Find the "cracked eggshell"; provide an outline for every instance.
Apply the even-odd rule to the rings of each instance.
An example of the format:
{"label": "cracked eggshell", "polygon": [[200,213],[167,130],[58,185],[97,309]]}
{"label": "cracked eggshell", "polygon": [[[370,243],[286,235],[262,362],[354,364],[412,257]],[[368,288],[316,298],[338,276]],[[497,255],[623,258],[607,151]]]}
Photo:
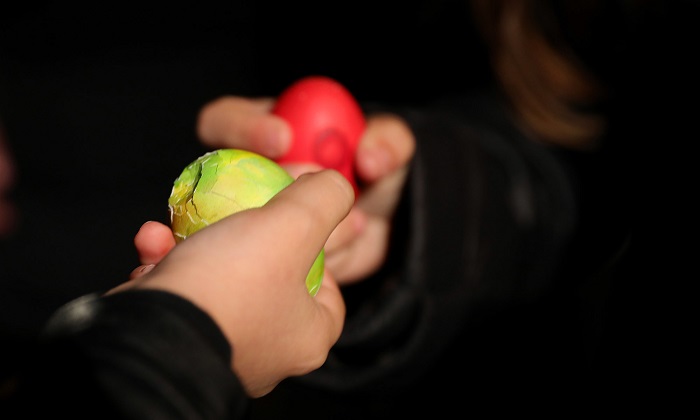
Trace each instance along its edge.
{"label": "cracked eggshell", "polygon": [[[236,149],[221,149],[204,154],[187,166],[175,181],[168,202],[172,231],[177,242],[181,242],[197,231],[227,216],[246,209],[260,207],[267,203],[272,197],[293,182],[293,177],[274,161],[252,152]],[[322,250],[311,268],[306,280],[307,289],[314,296],[318,290],[323,276],[324,260],[324,251]]]}

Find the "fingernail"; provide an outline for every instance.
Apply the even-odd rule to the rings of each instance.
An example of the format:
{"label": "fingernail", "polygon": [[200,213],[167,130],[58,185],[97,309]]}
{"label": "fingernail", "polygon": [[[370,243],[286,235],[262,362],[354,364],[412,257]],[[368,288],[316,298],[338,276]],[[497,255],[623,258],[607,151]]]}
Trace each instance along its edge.
{"label": "fingernail", "polygon": [[316,172],[322,169],[320,166],[311,164],[286,164],[283,167],[294,179],[298,178],[300,175],[311,172]]}
{"label": "fingernail", "polygon": [[138,271],[142,274],[145,274],[151,271],[152,271],[155,266],[155,264],[149,264],[144,266]]}

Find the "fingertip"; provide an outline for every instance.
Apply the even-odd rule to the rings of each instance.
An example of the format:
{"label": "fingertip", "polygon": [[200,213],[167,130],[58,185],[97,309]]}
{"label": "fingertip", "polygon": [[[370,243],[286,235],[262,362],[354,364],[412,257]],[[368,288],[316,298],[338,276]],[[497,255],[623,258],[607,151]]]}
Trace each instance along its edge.
{"label": "fingertip", "polygon": [[357,169],[361,178],[367,181],[373,181],[381,177],[392,170],[393,168],[392,156],[384,149],[380,147],[366,147],[358,150],[357,155]]}
{"label": "fingertip", "polygon": [[262,154],[273,159],[281,157],[288,151],[291,144],[292,132],[288,124],[280,118],[275,116],[265,116],[260,125],[259,142],[259,149]]}
{"label": "fingertip", "polygon": [[335,170],[324,170],[328,175],[332,176],[332,178],[335,183],[343,193],[345,197],[346,210],[345,215],[350,211],[355,201],[355,192],[353,187],[347,179],[339,172]]}
{"label": "fingertip", "polygon": [[390,114],[380,114],[374,116],[369,120],[366,132],[358,150],[356,167],[359,175],[364,181],[372,182],[386,175],[407,164],[415,152],[415,138],[409,125],[400,117]]}
{"label": "fingertip", "polygon": [[[348,180],[339,172],[333,169],[324,169],[322,168],[315,172],[306,172],[299,175],[296,181],[302,183],[311,182],[326,183],[327,185],[320,190],[323,194],[323,197],[327,197],[328,190],[324,188],[330,188],[332,185],[337,187],[338,192],[346,197],[349,204],[354,203],[354,189]],[[329,200],[334,202],[335,200]]]}
{"label": "fingertip", "polygon": [[299,178],[302,174],[317,172],[323,169],[322,167],[316,164],[298,163],[286,163],[282,165],[285,170],[295,179]]}
{"label": "fingertip", "polygon": [[204,144],[211,145],[213,144],[217,136],[218,127],[217,120],[217,116],[220,112],[221,108],[225,107],[228,101],[228,97],[220,97],[204,105],[200,110],[197,116],[196,127],[197,136]]}
{"label": "fingertip", "polygon": [[175,240],[169,227],[159,222],[150,221],[143,224],[137,233],[134,238],[134,244],[141,263],[146,265],[159,262],[175,245]]}
{"label": "fingertip", "polygon": [[140,227],[136,234],[136,238],[141,238],[154,236],[158,235],[162,235],[166,230],[170,235],[170,228],[160,222],[154,221],[146,221]]}
{"label": "fingertip", "polygon": [[141,225],[140,229],[142,229],[147,226],[159,223],[159,222],[154,221],[150,220],[145,222]]}

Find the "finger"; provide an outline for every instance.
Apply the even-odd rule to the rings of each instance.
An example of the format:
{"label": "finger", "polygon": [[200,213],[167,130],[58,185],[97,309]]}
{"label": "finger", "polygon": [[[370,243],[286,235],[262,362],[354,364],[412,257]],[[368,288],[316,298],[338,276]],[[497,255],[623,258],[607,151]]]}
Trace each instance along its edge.
{"label": "finger", "polygon": [[408,166],[406,165],[390,173],[374,183],[366,187],[357,204],[365,213],[382,217],[390,217],[397,205],[398,201],[401,197],[401,191],[405,183],[406,178],[408,175]]}
{"label": "finger", "polygon": [[205,145],[214,148],[238,148],[252,151],[274,159],[285,153],[288,149],[291,142],[291,129],[285,121],[271,113],[273,99],[254,99],[232,96],[226,96],[206,104],[200,112],[198,117],[197,128],[198,136]]}
{"label": "finger", "polygon": [[339,285],[328,269],[324,270],[324,277],[319,290],[315,298],[321,310],[319,314],[322,319],[322,323],[326,326],[327,347],[332,346],[339,338],[343,328],[346,312],[346,307]]}
{"label": "finger", "polygon": [[334,275],[337,281],[341,285],[345,285],[354,283],[365,278],[370,274],[376,271],[385,261],[387,249],[387,243],[389,224],[383,221],[376,220],[368,223],[362,235],[348,246],[344,247],[333,253],[328,252],[325,261],[325,265]]}
{"label": "finger", "polygon": [[270,218],[280,225],[278,229],[286,233],[284,240],[288,246],[313,252],[314,247],[308,247],[308,243],[317,243],[316,251],[308,256],[314,258],[324,245],[331,233],[350,211],[354,201],[354,193],[351,185],[339,172],[332,170],[323,170],[319,172],[301,175],[298,179],[271,199],[263,209],[271,213]]}
{"label": "finger", "polygon": [[289,163],[281,165],[293,178],[297,178],[301,175],[307,173],[313,173],[323,169],[320,165],[312,163]]}
{"label": "finger", "polygon": [[407,123],[399,117],[389,114],[379,114],[368,119],[366,130],[358,148],[356,167],[360,178],[367,182],[372,182],[391,172],[407,164],[415,152],[415,139]]}
{"label": "finger", "polygon": [[367,224],[367,215],[363,210],[357,207],[353,207],[347,217],[334,229],[325,245],[326,255],[330,257],[339,249],[345,248],[361,235]]}
{"label": "finger", "polygon": [[161,223],[150,221],[143,224],[137,233],[134,238],[134,244],[141,264],[146,265],[159,263],[162,259],[175,245],[175,240],[169,227]]}
{"label": "finger", "polygon": [[[290,276],[298,275],[305,278],[312,263],[316,258],[333,230],[349,212],[354,200],[354,192],[351,185],[339,172],[332,170],[323,170],[316,173],[303,175],[277,194],[264,207],[247,210],[222,219],[190,236],[183,244],[192,246],[177,247],[171,254],[178,251],[185,252],[205,243],[212,250],[204,255],[198,256],[200,264],[206,259],[214,261],[224,253],[235,253],[241,258],[259,258],[276,261],[278,266],[285,268]],[[236,247],[233,239],[247,237],[248,241],[244,247]],[[276,269],[273,267],[259,267],[258,269]],[[257,275],[254,273],[241,273],[245,275]],[[289,249],[298,250],[290,254]],[[243,271],[246,266],[239,266]]]}
{"label": "finger", "polygon": [[156,267],[153,263],[148,265],[142,265],[136,268],[130,273],[128,281],[122,283],[107,291],[104,295],[109,295],[134,288],[141,282],[140,278],[151,271]]}
{"label": "finger", "polygon": [[154,267],[155,269],[155,264],[145,264],[147,265],[142,265],[138,267],[133,270],[132,271],[129,276],[129,280],[133,280],[138,278],[146,274],[151,271]]}

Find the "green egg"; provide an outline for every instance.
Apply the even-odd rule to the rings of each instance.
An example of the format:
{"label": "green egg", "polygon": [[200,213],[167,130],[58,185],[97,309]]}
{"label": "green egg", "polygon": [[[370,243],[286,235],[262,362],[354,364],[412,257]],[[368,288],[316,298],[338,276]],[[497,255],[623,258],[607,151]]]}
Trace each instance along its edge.
{"label": "green egg", "polygon": [[[188,165],[174,183],[168,203],[173,233],[177,242],[182,241],[198,230],[234,213],[251,208],[261,207],[294,180],[283,168],[273,161],[253,152],[237,149],[220,149],[203,155]],[[306,285],[311,295],[315,296],[320,287],[323,276],[324,264],[324,252],[322,249],[306,277]]]}

